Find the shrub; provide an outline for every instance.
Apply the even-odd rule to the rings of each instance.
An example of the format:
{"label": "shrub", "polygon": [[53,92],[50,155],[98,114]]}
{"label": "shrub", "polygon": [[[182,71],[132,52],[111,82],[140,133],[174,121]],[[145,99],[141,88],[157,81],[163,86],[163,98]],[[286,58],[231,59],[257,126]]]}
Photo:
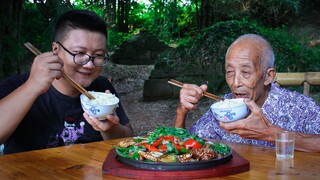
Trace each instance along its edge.
{"label": "shrub", "polygon": [[[227,89],[224,77],[224,60],[226,51],[229,46],[235,39],[241,35],[249,33],[259,34],[267,39],[271,44],[273,46],[276,59],[275,64],[277,71],[289,72],[310,71],[319,71],[319,65],[318,56],[320,49],[319,47],[315,47],[311,48],[306,45],[307,40],[300,39],[293,35],[288,33],[285,26],[273,29],[260,25],[253,21],[249,21],[245,18],[240,21],[235,20],[220,22],[206,29],[196,37],[190,41],[180,46],[170,53],[177,57],[170,66],[172,68],[182,71],[181,69],[185,69],[187,71],[206,71],[210,74],[209,83],[211,85],[210,90],[217,92],[221,92]],[[164,62],[161,59],[157,62]],[[167,61],[171,61],[170,59],[166,59]]]}

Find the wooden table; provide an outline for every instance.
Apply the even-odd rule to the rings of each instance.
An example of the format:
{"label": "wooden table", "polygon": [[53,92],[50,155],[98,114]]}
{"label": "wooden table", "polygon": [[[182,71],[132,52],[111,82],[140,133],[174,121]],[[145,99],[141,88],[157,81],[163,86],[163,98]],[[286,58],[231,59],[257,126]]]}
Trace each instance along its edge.
{"label": "wooden table", "polygon": [[[98,142],[85,144],[81,144],[55,148],[25,152],[8,155],[0,156],[0,179],[91,179],[123,179],[125,178],[115,177],[102,173],[102,165],[108,153],[112,149],[112,145],[117,144],[121,139]],[[226,143],[235,151],[250,162],[250,170],[242,173],[228,176],[219,177],[219,179],[309,179],[320,179],[320,153],[308,153],[295,151],[295,156],[293,160],[276,160],[275,155],[275,149],[239,144]]]}

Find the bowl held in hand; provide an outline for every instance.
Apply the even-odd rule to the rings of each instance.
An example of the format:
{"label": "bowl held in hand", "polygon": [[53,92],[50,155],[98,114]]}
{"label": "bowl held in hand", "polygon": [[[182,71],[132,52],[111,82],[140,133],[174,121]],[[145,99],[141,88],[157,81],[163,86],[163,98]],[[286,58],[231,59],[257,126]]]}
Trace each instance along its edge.
{"label": "bowl held in hand", "polygon": [[113,113],[118,106],[119,100],[115,95],[110,93],[110,94],[107,93],[90,91],[89,93],[93,95],[96,98],[91,100],[83,94],[80,95],[80,97],[81,105],[83,109],[90,117],[94,117],[100,120],[105,120],[107,116],[108,115],[113,114]]}
{"label": "bowl held in hand", "polygon": [[220,121],[225,122],[230,122],[237,121],[237,120],[245,118],[248,114],[249,113],[249,109],[245,103],[244,102],[244,98],[237,98],[235,99],[226,99],[222,101],[217,102],[211,105],[210,108],[215,118]]}

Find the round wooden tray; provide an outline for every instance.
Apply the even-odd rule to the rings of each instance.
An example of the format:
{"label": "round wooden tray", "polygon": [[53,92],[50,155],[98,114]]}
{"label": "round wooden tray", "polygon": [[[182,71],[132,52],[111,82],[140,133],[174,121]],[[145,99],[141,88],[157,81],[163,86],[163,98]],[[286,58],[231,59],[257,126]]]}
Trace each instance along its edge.
{"label": "round wooden tray", "polygon": [[183,178],[185,179],[202,178],[206,178],[222,176],[240,173],[250,170],[250,163],[245,159],[237,153],[234,150],[232,154],[232,159],[225,163],[201,169],[185,170],[152,170],[140,168],[128,165],[121,162],[116,159],[117,154],[115,149],[112,149],[107,156],[103,164],[102,169],[104,174],[107,174],[120,177],[130,178],[149,179],[149,178],[156,179],[164,179],[162,178],[171,179]]}

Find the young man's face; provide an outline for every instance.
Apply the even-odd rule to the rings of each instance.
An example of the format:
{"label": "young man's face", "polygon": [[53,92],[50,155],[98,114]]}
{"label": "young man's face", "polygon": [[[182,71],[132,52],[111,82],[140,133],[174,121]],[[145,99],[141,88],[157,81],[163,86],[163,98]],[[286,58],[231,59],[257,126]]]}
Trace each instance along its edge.
{"label": "young man's face", "polygon": [[[90,56],[105,56],[106,48],[106,37],[102,34],[97,32],[93,32],[85,30],[76,29],[69,32],[68,36],[66,37],[64,41],[60,42],[66,49],[75,54],[79,52],[87,54]],[[58,48],[58,56],[63,60],[64,64],[64,69],[65,73],[82,86],[85,87],[89,86],[92,82],[94,80],[99,76],[101,72],[103,67],[98,67],[94,66],[93,62],[91,61],[84,65],[75,64],[73,60],[73,56],[57,44]]]}
{"label": "young man's face", "polygon": [[261,55],[261,51],[259,45],[256,44],[249,41],[244,42],[240,42],[236,45],[231,47],[228,52],[226,56],[226,62],[225,66],[226,70],[226,80],[232,92],[233,98],[248,98],[254,100],[257,104],[261,106],[264,102],[266,98],[268,93],[264,84],[265,78],[261,62],[260,63]]}

